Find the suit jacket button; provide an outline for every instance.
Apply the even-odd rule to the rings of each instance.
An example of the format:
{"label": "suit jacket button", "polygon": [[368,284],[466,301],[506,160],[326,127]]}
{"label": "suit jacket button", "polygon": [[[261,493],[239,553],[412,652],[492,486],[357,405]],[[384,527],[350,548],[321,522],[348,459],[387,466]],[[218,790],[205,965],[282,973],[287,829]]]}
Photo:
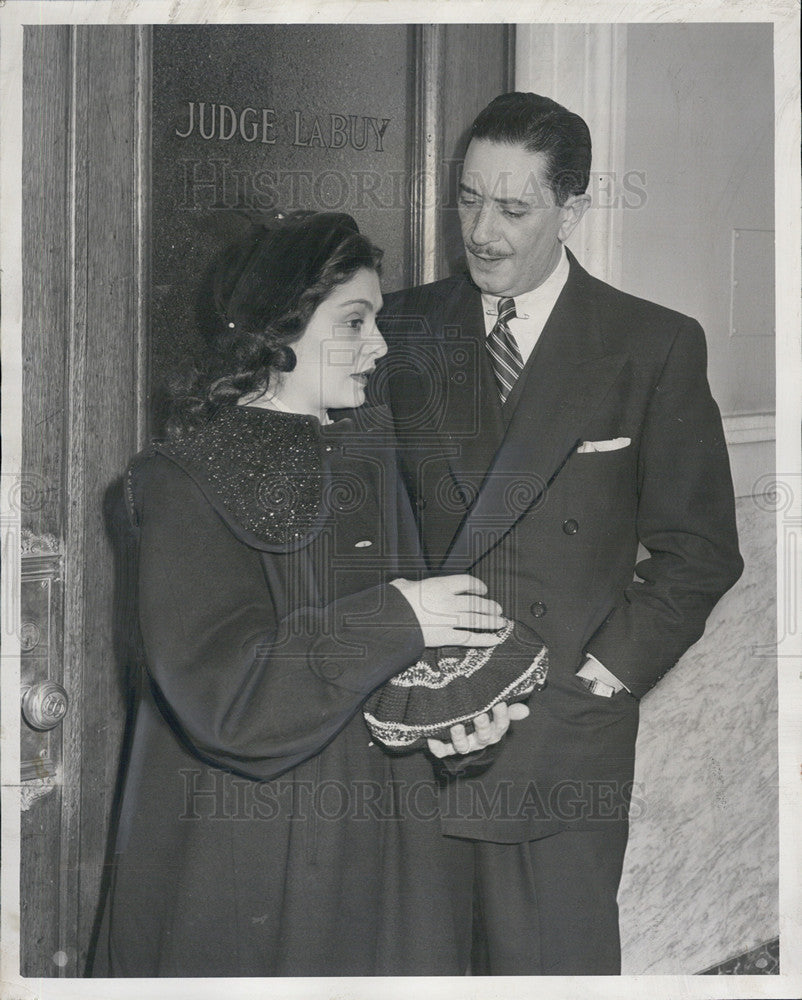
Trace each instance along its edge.
{"label": "suit jacket button", "polygon": [[416,501],[416,505],[419,510],[425,509],[426,505],[426,499],[423,497],[418,497]]}
{"label": "suit jacket button", "polygon": [[577,521],[573,519],[569,519],[564,521],[562,527],[563,532],[568,535],[572,535],[577,533],[579,529],[579,525]]}
{"label": "suit jacket button", "polygon": [[547,606],[542,602],[538,601],[533,603],[530,607],[531,614],[536,618],[540,618],[546,615],[547,611]]}

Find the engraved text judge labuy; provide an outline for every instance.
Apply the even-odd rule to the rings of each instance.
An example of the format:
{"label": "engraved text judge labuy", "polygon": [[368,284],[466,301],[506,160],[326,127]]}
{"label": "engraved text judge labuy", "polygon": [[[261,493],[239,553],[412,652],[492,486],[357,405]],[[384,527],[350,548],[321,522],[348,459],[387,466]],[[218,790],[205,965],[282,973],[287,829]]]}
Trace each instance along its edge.
{"label": "engraved text judge labuy", "polygon": [[361,115],[333,113],[317,115],[306,115],[297,109],[281,121],[276,109],[247,107],[238,110],[226,104],[187,101],[186,117],[175,130],[175,135],[182,139],[195,135],[206,140],[227,141],[236,138],[246,141],[274,144],[281,138],[289,145],[338,149],[348,147],[358,151],[369,149],[376,152],[383,152],[383,138],[391,119]]}

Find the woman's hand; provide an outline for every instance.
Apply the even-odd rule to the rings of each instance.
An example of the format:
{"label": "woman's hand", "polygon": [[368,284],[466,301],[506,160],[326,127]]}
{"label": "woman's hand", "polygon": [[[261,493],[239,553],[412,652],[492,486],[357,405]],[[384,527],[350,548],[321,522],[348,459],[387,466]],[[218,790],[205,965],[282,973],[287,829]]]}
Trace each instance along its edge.
{"label": "woman's hand", "polygon": [[525,718],[529,715],[529,709],[524,703],[516,703],[509,706],[502,702],[492,708],[492,720],[486,713],[478,716],[473,720],[474,732],[468,735],[463,724],[457,725],[450,729],[451,742],[446,742],[431,738],[427,740],[429,749],[433,755],[439,758],[451,755],[470,753],[500,741],[507,731],[511,722]]}
{"label": "woman's hand", "polygon": [[484,597],[488,589],[484,582],[468,574],[432,577],[417,581],[398,579],[391,582],[409,602],[418,620],[426,647],[453,646],[477,647],[497,645],[501,640],[495,633],[505,625],[501,607],[498,603]]}

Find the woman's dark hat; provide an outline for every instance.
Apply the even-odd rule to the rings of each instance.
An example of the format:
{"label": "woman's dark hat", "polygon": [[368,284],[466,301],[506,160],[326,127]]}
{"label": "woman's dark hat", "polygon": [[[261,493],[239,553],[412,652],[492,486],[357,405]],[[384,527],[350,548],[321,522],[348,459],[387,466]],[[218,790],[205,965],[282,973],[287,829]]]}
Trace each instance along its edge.
{"label": "woman's dark hat", "polygon": [[[236,252],[240,257],[240,265],[233,270],[236,280],[231,288],[219,283],[216,292],[218,309],[228,323],[238,326],[244,314],[263,315],[266,306],[270,315],[280,316],[291,310],[305,292],[317,282],[325,265],[340,247],[359,234],[357,223],[351,216],[344,213],[297,212],[286,215],[279,213],[255,228],[247,244],[238,246]],[[259,281],[250,279],[255,272]]]}

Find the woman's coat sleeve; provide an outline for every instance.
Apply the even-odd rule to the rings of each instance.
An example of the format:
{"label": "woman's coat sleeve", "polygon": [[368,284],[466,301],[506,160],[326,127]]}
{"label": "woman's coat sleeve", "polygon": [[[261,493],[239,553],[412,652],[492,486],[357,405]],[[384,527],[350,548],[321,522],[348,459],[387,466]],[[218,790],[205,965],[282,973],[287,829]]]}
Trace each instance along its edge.
{"label": "woman's coat sleeve", "polygon": [[[423,649],[422,634],[410,605],[394,586],[380,585],[336,600],[325,607],[305,606],[279,620],[259,553],[237,540],[191,479],[168,459],[158,456],[139,465],[135,501],[139,535],[139,588],[140,622],[149,669],[163,709],[183,740],[205,761],[262,780],[269,780],[319,751],[340,731],[372,690],[419,657]],[[302,550],[298,559],[299,568],[310,556]]]}

